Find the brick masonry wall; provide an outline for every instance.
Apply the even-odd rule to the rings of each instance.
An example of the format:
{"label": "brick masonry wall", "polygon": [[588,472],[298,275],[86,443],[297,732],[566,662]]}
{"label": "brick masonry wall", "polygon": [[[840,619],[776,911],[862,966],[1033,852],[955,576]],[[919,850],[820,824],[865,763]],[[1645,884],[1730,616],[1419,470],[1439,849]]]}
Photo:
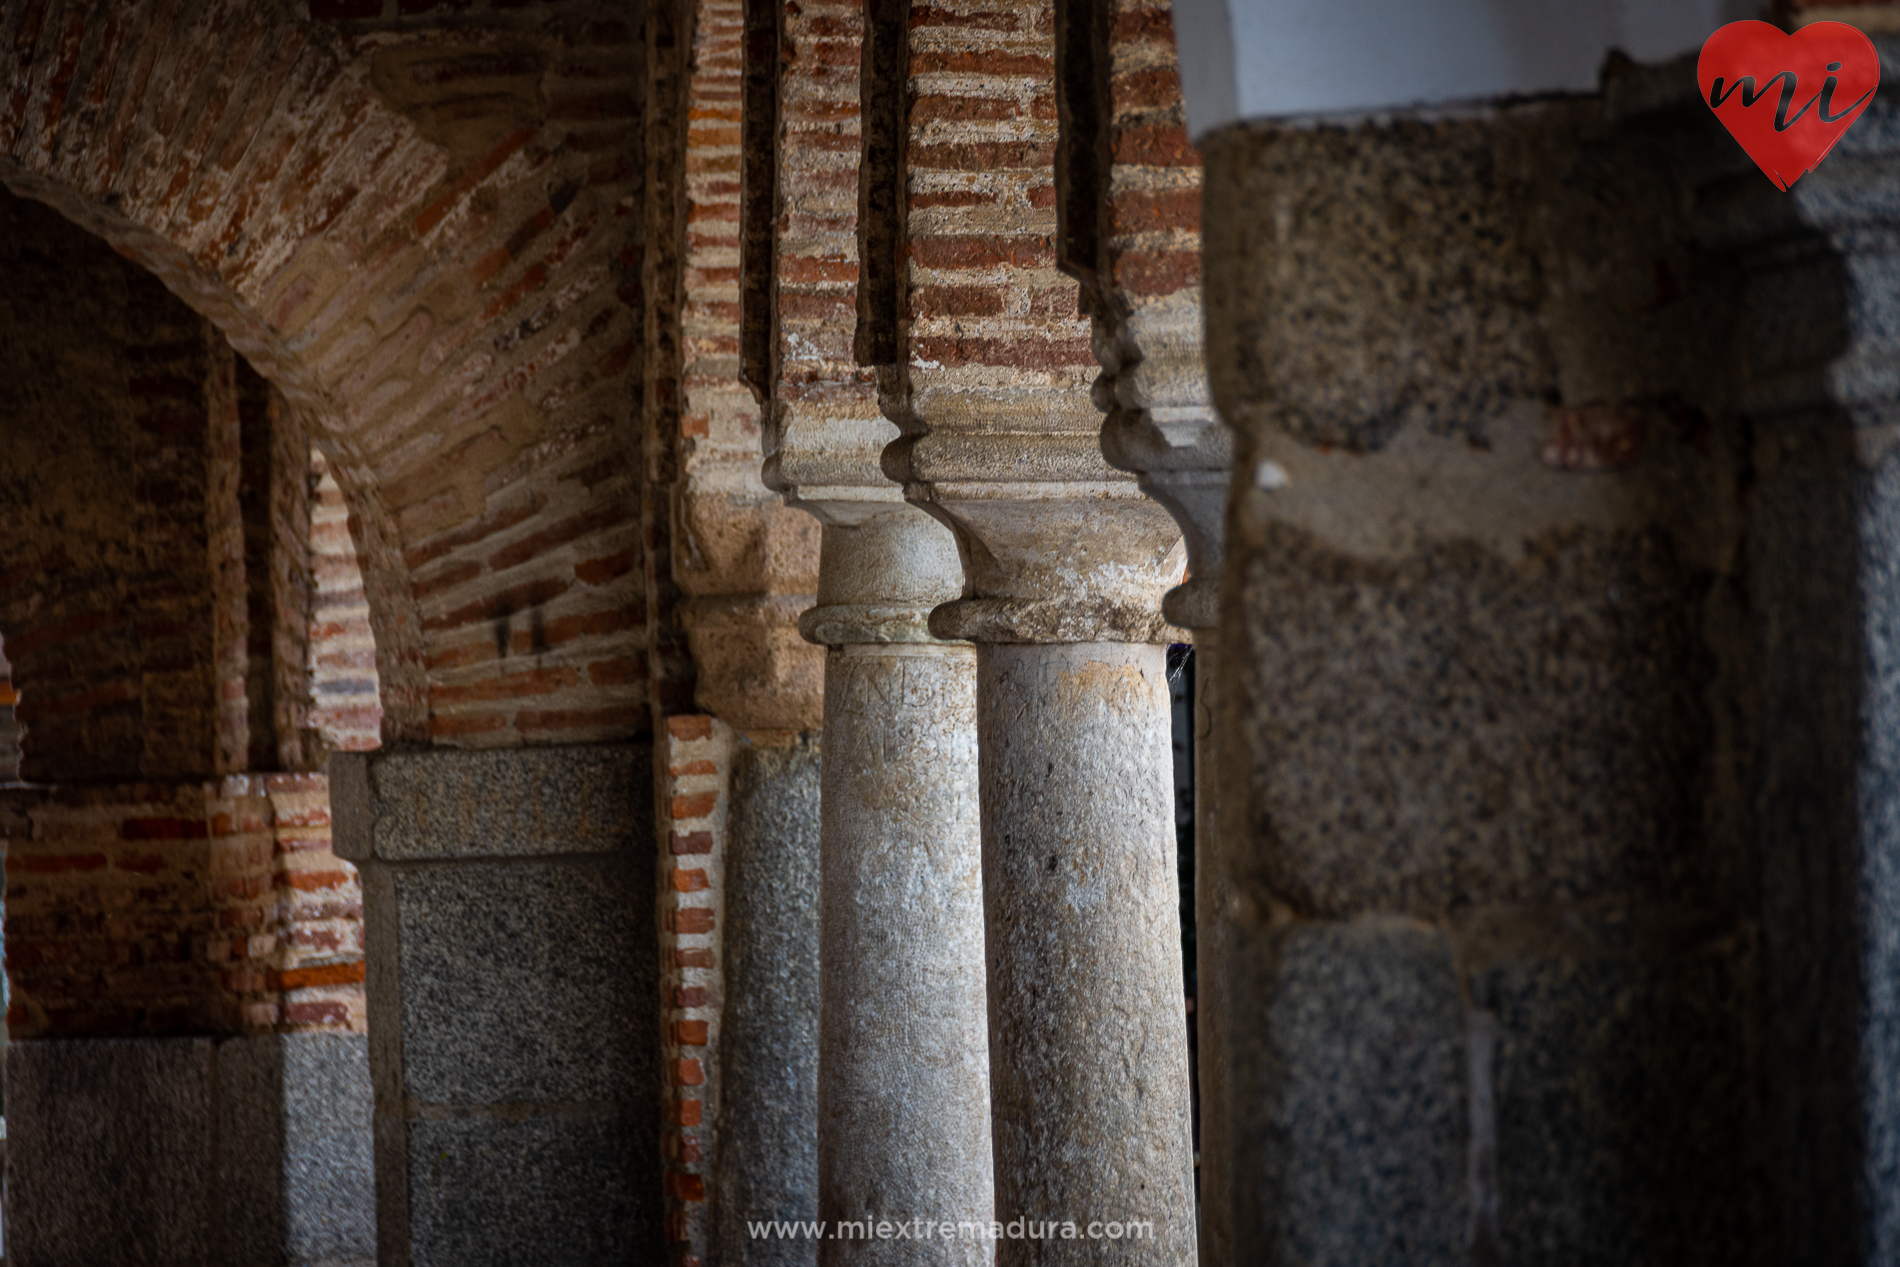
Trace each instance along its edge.
{"label": "brick masonry wall", "polygon": [[380,746],[382,712],[375,643],[362,572],[348,526],[348,507],[321,451],[312,448],[308,456],[311,493],[309,553],[313,570],[313,593],[307,649],[309,660],[309,724],[323,746],[339,751],[368,751]]}
{"label": "brick masonry wall", "polygon": [[660,941],[663,1032],[661,1038],[667,1093],[662,1111],[667,1203],[666,1234],[680,1267],[699,1267],[709,1251],[708,1186],[716,1144],[711,1129],[718,1116],[717,1053],[723,996],[724,852],[733,742],[731,729],[707,715],[680,715],[667,720],[661,788]]}
{"label": "brick masonry wall", "polygon": [[1185,293],[1198,309],[1201,268],[1200,239],[1200,156],[1188,138],[1170,3],[1165,0],[1117,0],[1109,22],[1111,163],[1104,231],[1108,278],[1117,306],[1135,306]]}
{"label": "brick masonry wall", "polygon": [[320,434],[358,519],[389,732],[403,739],[487,745],[615,738],[648,732],[642,654],[636,434],[630,408],[640,371],[640,61],[636,30],[620,4],[287,6],[210,1],[129,6],[26,3],[0,9],[0,58],[10,90],[0,101],[0,183],[50,202],[139,262],[212,320]]}
{"label": "brick masonry wall", "polygon": [[798,614],[815,603],[820,528],[808,515],[785,506],[762,480],[761,402],[741,368],[741,124],[744,14],[742,0],[700,0],[695,7],[684,154],[685,232],[681,293],[682,403],[677,444],[681,479],[672,570],[685,600],[680,615],[696,662],[696,704],[740,729],[815,729],[822,713],[822,651],[802,641],[795,628]]}
{"label": "brick masonry wall", "polygon": [[311,516],[310,441],[301,420],[241,358],[236,377],[243,442],[239,498],[243,521],[249,628],[246,652],[245,694],[249,710],[250,744],[246,768],[256,770],[320,768],[325,751],[311,739],[309,642],[314,616],[314,562],[310,552]]}
{"label": "brick masonry wall", "polygon": [[777,342],[773,400],[777,432],[820,428],[837,463],[835,476],[805,460],[798,464],[817,483],[855,484],[878,476],[880,450],[898,434],[878,408],[875,370],[855,364],[853,346],[859,272],[857,234],[861,134],[859,112],[863,5],[815,2],[784,7],[779,70],[780,123],[775,273]]}
{"label": "brick masonry wall", "polygon": [[[0,195],[0,270],[8,279],[0,301],[0,379],[8,384],[10,433],[17,437],[0,472],[0,613],[25,740],[27,778],[90,781],[212,773],[220,765],[210,494],[220,455],[211,451],[211,427],[228,380],[230,352],[202,320],[144,273],[40,205]],[[227,534],[236,529],[234,500],[220,523]]]}
{"label": "brick masonry wall", "polygon": [[1087,393],[1097,367],[1091,351],[1088,324],[1079,311],[1077,283],[1056,269],[1054,15],[1051,3],[988,4],[987,0],[954,0],[911,9],[909,59],[912,90],[908,121],[906,213],[908,362],[930,374],[930,396],[962,396],[1003,426],[1038,432],[1094,432],[1101,425]]}
{"label": "brick masonry wall", "polygon": [[354,871],[330,852],[327,784],[320,774],[241,776],[208,782],[10,790],[0,794],[0,836],[6,847],[6,950],[11,993],[10,1034],[18,1039],[202,1033],[244,1033],[363,1029],[361,895]]}
{"label": "brick masonry wall", "polygon": [[15,780],[19,777],[20,752],[18,726],[15,712],[18,696],[11,682],[11,664],[5,659],[4,634],[0,634],[0,784]]}
{"label": "brick masonry wall", "polygon": [[684,169],[693,40],[693,0],[654,0],[647,12],[646,226],[649,233],[642,277],[646,304],[644,330],[647,348],[642,437],[646,496],[642,513],[647,610],[648,686],[653,715],[661,731],[667,716],[692,712],[696,686],[694,661],[681,620],[681,590],[675,575],[674,544],[681,477],[684,351],[681,330],[687,214]]}

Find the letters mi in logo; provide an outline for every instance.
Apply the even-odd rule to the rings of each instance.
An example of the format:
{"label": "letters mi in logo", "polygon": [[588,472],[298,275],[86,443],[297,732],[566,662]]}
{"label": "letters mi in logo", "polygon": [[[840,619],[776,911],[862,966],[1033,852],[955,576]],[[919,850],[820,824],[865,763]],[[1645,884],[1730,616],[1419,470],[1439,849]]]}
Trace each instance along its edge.
{"label": "letters mi in logo", "polygon": [[1764,21],[1739,21],[1720,28],[1705,41],[1698,62],[1698,81],[1704,98],[1719,119],[1773,183],[1784,192],[1820,162],[1873,99],[1879,82],[1879,57],[1870,40],[1858,29],[1840,22],[1814,22],[1791,35]]}

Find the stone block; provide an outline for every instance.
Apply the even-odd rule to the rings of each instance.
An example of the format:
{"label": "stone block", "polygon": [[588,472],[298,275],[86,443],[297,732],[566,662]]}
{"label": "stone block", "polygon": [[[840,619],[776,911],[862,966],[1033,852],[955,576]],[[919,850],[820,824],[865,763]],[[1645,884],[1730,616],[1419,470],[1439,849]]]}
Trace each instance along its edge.
{"label": "stone block", "polygon": [[1593,1265],[1662,1262],[1689,1267],[1747,1262],[1763,1239],[1762,1175],[1751,1141],[1760,1130],[1750,1066],[1751,962],[1715,950],[1651,961],[1632,958],[1540,959],[1502,963],[1473,975],[1473,1001],[1496,1016],[1494,1088],[1499,1238],[1503,1262]]}
{"label": "stone block", "polygon": [[220,1159],[226,1234],[236,1261],[319,1263],[373,1260],[375,1252],[375,1201],[372,1147],[372,1101],[367,1039],[363,1035],[307,1033],[232,1040],[219,1045]]}
{"label": "stone block", "polygon": [[1234,1177],[1235,1243],[1261,1255],[1253,1261],[1278,1267],[1359,1267],[1374,1263],[1449,1263],[1463,1261],[1467,1197],[1467,1091],[1465,1018],[1448,937],[1409,920],[1374,916],[1339,924],[1303,923],[1238,939],[1234,991],[1242,1001],[1229,1034],[1235,1151],[1255,1165]]}
{"label": "stone block", "polygon": [[653,1193],[639,1190],[629,1179],[647,1173],[646,1158],[633,1155],[647,1136],[630,1122],[610,1117],[582,1118],[540,1117],[517,1121],[470,1117],[410,1122],[408,1141],[411,1233],[409,1262],[415,1267],[484,1267],[505,1264],[588,1267],[652,1261],[659,1238],[656,1176]]}
{"label": "stone block", "polygon": [[655,957],[649,922],[652,894],[636,885],[636,867],[590,862],[472,864],[398,872],[394,882],[400,935],[404,1095],[432,1104],[461,1106],[529,1101],[611,1101],[628,1094],[637,1051],[656,1042],[655,1001],[638,994],[640,977],[628,967]]}
{"label": "stone block", "polygon": [[492,751],[423,751],[333,755],[332,810],[337,853],[354,861],[373,856],[392,861],[504,856],[611,852],[651,838],[652,825],[651,749],[643,744]]}
{"label": "stone block", "polygon": [[28,1267],[116,1267],[121,1264],[204,1264],[218,1262],[216,1232],[215,1042],[205,1039],[19,1042],[7,1048],[8,1120],[8,1261]]}
{"label": "stone block", "polygon": [[332,758],[333,818],[339,854],[357,859],[364,879],[379,1261],[389,1267],[441,1263],[642,1261],[660,1252],[659,1000],[650,747],[624,745],[482,752],[415,751]]}
{"label": "stone block", "polygon": [[34,1041],[10,1044],[8,1261],[19,1264],[154,1265],[245,1267],[337,1267],[374,1261],[375,1211],[367,1042],[361,1035],[303,1034],[231,1038]]}

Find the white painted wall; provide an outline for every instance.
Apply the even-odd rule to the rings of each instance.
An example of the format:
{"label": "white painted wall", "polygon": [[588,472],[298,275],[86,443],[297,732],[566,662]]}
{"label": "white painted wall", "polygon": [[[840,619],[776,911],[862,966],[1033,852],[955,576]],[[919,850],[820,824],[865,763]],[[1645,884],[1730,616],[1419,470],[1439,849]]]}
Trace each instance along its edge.
{"label": "white painted wall", "polygon": [[1606,53],[1618,47],[1638,61],[1661,61],[1697,49],[1710,32],[1729,21],[1763,16],[1764,0],[1173,0],[1190,128],[1195,136],[1242,119],[1351,113],[1560,91],[1594,92]]}

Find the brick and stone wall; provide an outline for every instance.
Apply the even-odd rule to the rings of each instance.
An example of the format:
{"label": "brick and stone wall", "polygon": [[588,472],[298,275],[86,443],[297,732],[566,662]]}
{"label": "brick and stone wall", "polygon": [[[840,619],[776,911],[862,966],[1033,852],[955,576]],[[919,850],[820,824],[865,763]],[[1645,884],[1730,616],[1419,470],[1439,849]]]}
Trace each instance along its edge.
{"label": "brick and stone wall", "polygon": [[908,360],[941,369],[932,390],[965,395],[1026,430],[1074,432],[1092,448],[1101,418],[1089,401],[1088,386],[1097,371],[1075,281],[1056,269],[1055,113],[1052,5],[1014,4],[1001,8],[972,1],[917,8],[911,13],[906,205]]}
{"label": "brick and stone wall", "polygon": [[717,1147],[716,1131],[722,1086],[717,1058],[726,988],[723,944],[727,813],[729,807],[733,737],[731,730],[711,717],[688,715],[668,719],[661,813],[659,964],[663,1018],[660,1038],[665,1086],[663,1149],[666,1163],[666,1236],[678,1253],[707,1260],[712,1241],[708,1199]]}
{"label": "brick and stone wall", "polygon": [[309,727],[312,566],[308,554],[310,440],[286,406],[209,324],[140,269],[44,206],[0,195],[9,283],[1,312],[14,433],[0,487],[0,618],[10,654],[8,696],[20,691],[24,775],[36,785],[5,793],[11,1034],[18,1039],[362,1029],[361,895],[354,873],[329,852],[326,782],[321,774],[245,774],[322,759]]}
{"label": "brick and stone wall", "polygon": [[9,1028],[12,1039],[363,1030],[361,892],[354,870],[330,852],[327,780],[317,774],[235,776],[211,782],[17,789],[0,793],[0,836],[6,848]]}
{"label": "brick and stone wall", "polygon": [[681,498],[673,570],[685,598],[681,617],[695,656],[699,707],[745,729],[809,730],[817,725],[822,691],[822,653],[797,636],[796,615],[814,602],[818,564],[818,527],[808,516],[788,507],[762,481],[761,397],[741,373],[741,115],[744,7],[740,0],[703,0],[695,6],[684,172],[687,223],[681,310],[684,402],[680,423]]}
{"label": "brick and stone wall", "polygon": [[21,754],[16,709],[18,695],[11,682],[11,667],[4,654],[4,635],[0,635],[0,784],[18,779]]}

